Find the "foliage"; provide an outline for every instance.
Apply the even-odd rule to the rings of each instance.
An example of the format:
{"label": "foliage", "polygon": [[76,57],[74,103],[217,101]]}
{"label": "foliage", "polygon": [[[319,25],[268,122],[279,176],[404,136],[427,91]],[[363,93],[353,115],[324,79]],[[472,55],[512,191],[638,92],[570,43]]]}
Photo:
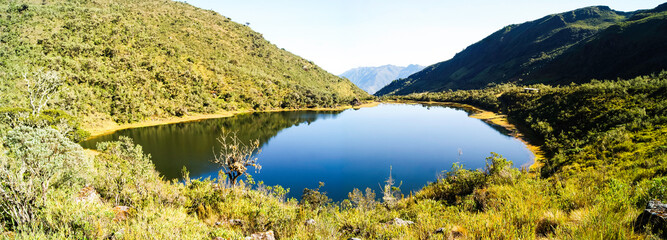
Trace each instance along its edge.
{"label": "foliage", "polygon": [[309,206],[312,208],[316,209],[322,207],[327,207],[325,206],[331,202],[331,200],[326,196],[326,192],[320,192],[320,188],[324,187],[324,182],[319,182],[319,184],[318,188],[314,189],[312,189],[304,188],[303,192],[301,196],[300,204]]}
{"label": "foliage", "polygon": [[40,70],[40,71],[33,73],[30,78],[24,73],[23,77],[27,87],[30,104],[32,110],[31,115],[34,116],[39,115],[48,102],[59,89],[63,85],[64,81],[58,76],[57,72],[52,71],[48,71],[44,72]]}
{"label": "foliage", "polygon": [[21,108],[0,108],[0,126],[11,128],[15,128],[21,126],[29,126],[35,128],[42,128],[49,127],[54,128],[74,142],[79,142],[87,138],[90,134],[81,128],[79,121],[74,117],[61,110],[44,110],[38,115],[31,115],[29,109]]}
{"label": "foliage", "polygon": [[258,164],[255,155],[260,153],[259,144],[259,140],[257,139],[247,144],[242,141],[235,133],[229,133],[223,131],[217,139],[220,144],[220,148],[216,153],[214,149],[215,158],[210,161],[217,164],[223,169],[221,169],[230,179],[233,185],[236,185],[238,177],[243,176],[247,171],[247,167],[253,166],[258,172],[262,166]]}
{"label": "foliage", "polygon": [[370,210],[375,209],[378,204],[375,200],[376,196],[374,191],[370,188],[366,188],[365,193],[355,187],[352,192],[348,193],[348,198],[352,205],[352,207],[363,210]]}
{"label": "foliage", "polygon": [[56,130],[48,128],[43,129],[21,126],[9,131],[3,140],[7,153],[3,151],[0,166],[0,203],[2,207],[2,216],[8,223],[20,228],[29,227],[36,222],[38,213],[48,202],[47,197],[54,189],[81,186],[91,181],[91,168],[92,164],[89,159],[84,156],[82,148],[66,138]]}
{"label": "foliage", "polygon": [[326,72],[311,62],[277,47],[264,39],[262,35],[215,12],[196,8],[186,3],[174,1],[109,1],[46,1],[30,0],[19,3],[8,1],[0,2],[0,29],[3,43],[0,47],[0,92],[0,107],[29,107],[28,99],[23,99],[29,90],[23,84],[23,73],[44,69],[57,71],[66,88],[47,104],[46,108],[63,109],[86,123],[90,119],[112,120],[119,123],[141,121],[149,118],[187,115],[193,113],[208,113],[226,110],[262,110],[282,108],[331,107],[346,104],[356,97],[363,98],[368,95],[348,81]]}
{"label": "foliage", "polygon": [[[511,161],[492,153],[484,170],[468,170],[456,164],[445,176],[407,198],[398,199],[391,175],[382,193],[386,208],[377,201],[375,191],[354,189],[342,203],[332,203],[321,188],[305,189],[300,203],[295,199],[285,199],[286,190],[279,186],[267,187],[251,179],[232,188],[223,172],[216,181],[208,179],[166,183],[156,172],[148,155],[128,138],[99,144],[95,157],[85,156],[74,142],[83,138],[77,121],[96,113],[119,122],[136,121],[151,117],[176,116],[196,112],[248,109],[297,108],[345,104],[365,95],[346,81],[328,74],[310,62],[275,47],[247,27],[231,22],[228,18],[178,2],[93,1],[36,1],[0,3],[1,17],[0,74],[0,106],[10,107],[2,110],[0,158],[0,203],[3,211],[0,220],[0,238],[39,239],[140,239],[153,238],[180,239],[243,238],[257,232],[272,230],[279,239],[347,239],[353,237],[368,239],[500,238],[513,239],[622,239],[655,237],[631,230],[635,218],[649,199],[665,199],[665,174],[667,170],[667,72],[628,80],[592,81],[586,84],[563,86],[529,85],[539,91],[527,91],[514,84],[489,85],[487,89],[415,94],[399,97],[404,100],[460,102],[503,113],[547,153],[534,173],[511,168]],[[571,34],[618,37],[637,32],[636,26],[661,18],[653,12],[639,12],[617,28],[602,29],[627,18],[622,14],[597,7],[578,10],[577,14],[556,14],[531,23],[555,30],[542,37],[521,25],[510,26],[457,55],[479,60],[473,52],[486,42],[502,41],[522,43],[525,34],[535,34],[539,44],[560,43]],[[68,88],[45,106],[65,111],[46,110],[34,117],[31,110],[14,107],[28,106],[20,75],[30,71],[23,64],[57,70]],[[509,57],[508,65],[461,67],[453,73],[440,75],[458,78],[494,76],[492,70],[517,77],[503,68],[527,62],[530,68],[577,49],[574,45],[562,50],[558,45],[527,60],[513,49],[491,44],[489,50],[500,52],[494,56]],[[257,130],[260,136],[312,119],[289,119]],[[100,196],[81,201],[79,196],[87,182]],[[132,210],[125,219],[117,218],[113,208],[123,204]],[[415,222],[407,225],[395,225],[396,217]],[[240,125],[252,115],[247,116],[224,124]],[[400,81],[418,87],[422,83],[409,79]],[[475,86],[486,86],[486,81],[466,82]],[[607,37],[585,41],[598,44]]]}
{"label": "foliage", "polygon": [[486,159],[487,163],[484,171],[480,170],[471,171],[463,168],[463,166],[456,163],[452,166],[452,170],[446,173],[444,177],[433,183],[425,187],[415,196],[419,199],[433,199],[447,202],[449,204],[463,204],[467,199],[466,198],[478,190],[491,184],[504,184],[513,183],[519,175],[516,169],[512,169],[512,162],[493,152],[492,155]]}
{"label": "foliage", "polygon": [[178,190],[166,183],[164,183],[155,170],[153,164],[150,159],[150,155],[144,155],[142,147],[133,143],[132,139],[125,137],[121,137],[119,141],[98,143],[98,151],[102,152],[95,157],[95,161],[96,167],[100,173],[96,179],[93,185],[103,197],[111,199],[114,204],[119,205],[125,205],[137,208],[143,207],[154,201],[169,203],[169,204],[181,201],[178,195]]}

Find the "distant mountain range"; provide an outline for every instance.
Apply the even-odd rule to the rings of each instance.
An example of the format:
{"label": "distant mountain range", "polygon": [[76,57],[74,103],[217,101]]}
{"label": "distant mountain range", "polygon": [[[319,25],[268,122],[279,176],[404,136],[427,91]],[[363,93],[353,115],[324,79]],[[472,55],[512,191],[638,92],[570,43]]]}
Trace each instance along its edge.
{"label": "distant mountain range", "polygon": [[404,79],[394,81],[374,94],[378,95],[401,95],[419,92],[430,92],[447,90],[482,88],[490,84],[512,82],[520,84],[542,83],[549,84],[559,84],[580,83],[596,79],[608,79],[625,78],[654,73],[667,68],[667,2],[651,10],[640,10],[632,12],[622,12],[613,10],[605,6],[595,6],[547,16],[533,21],[508,26],[501,29],[457,54],[452,59],[432,65]]}
{"label": "distant mountain range", "polygon": [[371,94],[374,93],[394,80],[407,77],[416,72],[421,71],[425,67],[418,65],[412,64],[405,67],[391,65],[387,65],[376,67],[360,67],[349,70],[338,76],[344,77],[348,79],[357,86]]}

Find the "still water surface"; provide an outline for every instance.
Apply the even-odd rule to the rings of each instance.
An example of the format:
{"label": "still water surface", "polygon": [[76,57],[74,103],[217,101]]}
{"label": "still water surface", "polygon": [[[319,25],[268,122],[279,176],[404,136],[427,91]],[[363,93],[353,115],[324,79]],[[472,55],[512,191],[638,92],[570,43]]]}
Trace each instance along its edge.
{"label": "still water surface", "polygon": [[377,107],[336,111],[296,111],[241,114],[233,117],[123,130],[83,142],[83,147],[94,148],[97,142],[117,140],[120,135],[133,138],[136,143],[142,145],[145,152],[150,154],[157,170],[167,179],[180,178],[182,166],[187,167],[192,178],[205,177],[216,178],[219,168],[208,160],[213,158],[213,149],[218,143],[216,139],[223,129],[227,131],[236,131],[242,140],[259,139],[262,152],[257,156],[262,167],[261,172],[250,171],[256,181],[264,181],[265,185],[279,185],[291,189],[288,197],[299,197],[304,188],[316,188],[319,182],[326,183],[322,190],[335,201],[345,199],[354,188],[364,189],[370,186],[379,196],[380,186],[389,174],[389,167],[393,167],[393,177],[405,193],[418,190],[429,182],[433,182],[442,171],[450,169],[453,163],[459,162],[469,169],[483,168],[490,152],[497,152],[513,162],[516,167],[531,163],[533,155],[521,141],[502,133],[480,120],[468,117],[468,113],[461,109],[439,106],[400,104],[382,104]]}

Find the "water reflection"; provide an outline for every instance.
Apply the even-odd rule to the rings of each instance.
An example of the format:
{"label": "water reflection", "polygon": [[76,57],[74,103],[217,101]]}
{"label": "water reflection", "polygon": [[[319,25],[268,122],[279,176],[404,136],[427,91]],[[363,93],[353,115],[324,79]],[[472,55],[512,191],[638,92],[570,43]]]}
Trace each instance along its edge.
{"label": "water reflection", "polygon": [[216,177],[219,168],[208,160],[214,157],[212,148],[218,144],[216,139],[223,129],[236,131],[242,140],[260,139],[262,152],[258,157],[263,170],[258,174],[252,174],[257,181],[264,181],[266,185],[281,185],[292,190],[287,197],[299,197],[304,187],[315,188],[320,180],[326,184],[322,189],[334,200],[342,200],[355,188],[364,189],[369,187],[378,192],[382,183],[388,176],[389,166],[393,166],[393,178],[402,183],[401,189],[407,194],[411,191],[416,191],[457,162],[470,169],[482,168],[490,152],[498,152],[514,162],[516,167],[531,161],[532,155],[523,143],[502,133],[480,120],[468,117],[469,113],[461,109],[432,105],[382,104],[378,107],[341,111],[303,111],[244,114],[226,118],[125,130],[83,143],[84,147],[94,147],[96,142],[114,140],[121,135],[129,136],[144,147],[145,152],[150,153],[158,171],[168,179],[181,177],[181,168],[186,165],[192,177]]}
{"label": "water reflection", "polygon": [[333,119],[342,111],[290,111],[288,112],[275,112],[242,114],[232,117],[216,119],[208,119],[199,121],[123,130],[111,134],[98,137],[81,143],[82,147],[95,149],[98,142],[118,140],[119,136],[128,136],[143,147],[145,153],[150,153],[157,170],[167,179],[182,178],[181,170],[184,165],[194,178],[205,174],[210,175],[211,171],[217,172],[217,166],[209,161],[213,156],[213,147],[218,147],[217,139],[223,130],[236,132],[241,140],[247,142],[256,139],[260,139],[260,148],[283,129],[304,124],[309,125],[319,119]]}

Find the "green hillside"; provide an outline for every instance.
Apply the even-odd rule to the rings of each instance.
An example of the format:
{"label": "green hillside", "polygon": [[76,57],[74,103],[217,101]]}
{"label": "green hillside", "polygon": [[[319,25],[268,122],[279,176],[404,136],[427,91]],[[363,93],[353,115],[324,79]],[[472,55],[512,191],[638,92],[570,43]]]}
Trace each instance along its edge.
{"label": "green hillside", "polygon": [[560,84],[574,82],[585,82],[591,79],[614,79],[618,77],[631,77],[658,72],[667,67],[665,56],[667,49],[664,40],[667,36],[664,5],[650,11],[619,12],[603,6],[596,6],[548,16],[537,20],[505,27],[462,51],[449,60],[435,64],[405,79],[396,80],[375,95],[395,94],[402,95],[417,92],[435,92],[450,89],[477,89],[486,87],[489,83],[505,83],[509,82],[521,84],[537,83]]}
{"label": "green hillside", "polygon": [[542,69],[536,71],[535,75],[527,78],[528,82],[537,82],[563,84],[574,82],[580,83],[593,79],[606,79],[629,78],[667,69],[667,4],[650,11],[638,11],[627,21],[611,26],[585,42],[571,48]]}
{"label": "green hillside", "polygon": [[349,103],[353,99],[368,95],[348,81],[326,72],[313,63],[277,47],[247,26],[236,23],[215,12],[196,8],[186,3],[156,0],[140,1],[83,0],[77,1],[4,1],[0,5],[0,64],[1,92],[0,107],[27,106],[22,74],[53,70],[66,80],[66,89],[48,108],[64,109],[77,117],[93,119],[109,119],[119,122],[133,122],[155,117],[178,116],[194,112],[207,113],[221,110],[326,107]]}

